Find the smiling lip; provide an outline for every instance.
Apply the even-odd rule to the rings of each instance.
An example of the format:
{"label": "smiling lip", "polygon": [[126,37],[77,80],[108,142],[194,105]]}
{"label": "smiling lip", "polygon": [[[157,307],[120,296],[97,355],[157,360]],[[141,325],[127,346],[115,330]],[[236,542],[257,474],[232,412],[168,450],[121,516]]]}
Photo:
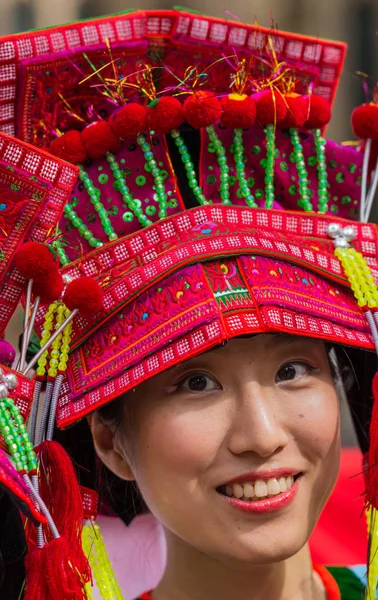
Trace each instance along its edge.
{"label": "smiling lip", "polygon": [[232,497],[222,496],[227,500],[231,506],[246,512],[256,514],[261,514],[279,511],[293,501],[297,494],[301,478],[301,477],[295,480],[293,486],[288,490],[272,497],[259,500],[243,500]]}
{"label": "smiling lip", "polygon": [[299,471],[288,468],[279,468],[266,471],[262,471],[251,473],[244,474],[226,482],[221,485],[231,485],[235,483],[253,482],[259,480],[267,480],[271,478],[278,478],[282,477],[295,476],[299,474]]}

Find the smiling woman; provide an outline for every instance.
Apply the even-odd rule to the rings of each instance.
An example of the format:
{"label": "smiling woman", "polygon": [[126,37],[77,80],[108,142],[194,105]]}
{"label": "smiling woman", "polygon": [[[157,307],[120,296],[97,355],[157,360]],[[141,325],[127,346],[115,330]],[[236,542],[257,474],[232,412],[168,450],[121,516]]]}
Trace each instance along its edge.
{"label": "smiling woman", "polygon": [[[370,173],[375,147],[369,142],[370,126],[378,116],[375,103],[358,110],[352,122],[367,138],[361,148],[339,145],[323,139],[345,54],[345,45],[177,11],[128,13],[0,39],[7,62],[0,75],[5,95],[10,93],[4,72],[16,76],[12,112],[0,106],[0,121],[21,137],[50,150],[50,154],[77,165],[79,175],[56,234],[48,241],[65,287],[62,299],[31,313],[43,343],[52,340],[52,351],[41,349],[34,361],[38,377],[30,425],[41,455],[38,484],[56,522],[72,546],[65,569],[75,580],[74,600],[92,596],[87,565],[77,544],[81,531],[80,497],[63,451],[52,440],[55,417],[63,442],[70,436],[81,484],[89,488],[90,475],[101,493],[106,473],[106,498],[83,488],[85,522],[83,544],[97,585],[96,598],[180,600],[360,600],[364,590],[374,598],[377,576],[378,407],[372,414],[372,385],[378,349],[378,227],[367,222],[378,178]],[[368,583],[348,568],[329,570],[312,562],[307,542],[337,478],[340,451],[339,396],[347,396],[363,453],[367,453],[366,496],[371,535]],[[103,513],[119,515],[130,528],[116,530],[118,547],[110,553],[126,579],[118,584],[100,531]],[[133,519],[138,512],[163,533],[167,560],[153,537],[136,537]],[[34,296],[52,295],[47,276],[43,282],[28,283],[27,313]],[[36,426],[42,384],[47,383],[41,422]],[[84,453],[80,432],[90,424]],[[99,460],[94,464],[87,458],[95,446]]]}
{"label": "smiling woman", "polygon": [[167,569],[152,598],[232,598],[235,589],[246,598],[323,598],[322,585],[311,563],[307,542],[337,478],[340,452],[339,405],[327,352],[322,342],[288,335],[263,334],[251,338],[231,340],[228,344],[184,363],[144,383],[111,408],[93,414],[89,419],[96,449],[102,461],[123,480],[135,480],[148,507],[163,525],[167,543]]}

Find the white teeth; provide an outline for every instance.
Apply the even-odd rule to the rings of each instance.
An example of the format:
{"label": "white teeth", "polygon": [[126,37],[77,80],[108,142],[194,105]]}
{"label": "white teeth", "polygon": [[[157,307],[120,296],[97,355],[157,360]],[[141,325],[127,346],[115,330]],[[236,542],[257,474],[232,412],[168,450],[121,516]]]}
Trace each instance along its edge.
{"label": "white teeth", "polygon": [[294,482],[294,480],[293,476],[289,476],[287,477],[286,478],[286,483],[287,489],[290,489],[292,486]]}
{"label": "white teeth", "polygon": [[244,497],[248,498],[252,498],[255,496],[255,492],[253,484],[249,483],[245,484],[244,483],[243,489],[244,487]]}
{"label": "white teeth", "polygon": [[243,497],[244,493],[244,490],[242,485],[238,484],[233,484],[232,489],[233,487],[233,496],[239,499]]}
{"label": "white teeth", "polygon": [[268,488],[268,495],[274,496],[279,494],[280,492],[280,487],[278,483],[277,479],[269,479],[268,482],[267,486]]}
{"label": "white teeth", "polygon": [[288,477],[272,478],[265,480],[260,479],[253,482],[247,482],[243,484],[235,483],[224,487],[224,493],[229,497],[234,497],[238,499],[253,500],[255,501],[263,498],[272,497],[289,490],[294,484],[294,476],[286,476]]}
{"label": "white teeth", "polygon": [[255,483],[255,493],[258,498],[262,498],[267,496],[268,494],[268,490],[267,483],[261,480],[257,480]]}

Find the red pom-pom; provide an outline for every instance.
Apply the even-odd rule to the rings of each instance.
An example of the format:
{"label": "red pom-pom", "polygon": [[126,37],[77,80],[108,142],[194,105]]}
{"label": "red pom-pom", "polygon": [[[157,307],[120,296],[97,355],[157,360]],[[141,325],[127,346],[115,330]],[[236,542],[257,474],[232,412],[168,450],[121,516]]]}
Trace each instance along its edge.
{"label": "red pom-pom", "polygon": [[220,118],[222,111],[221,105],[215,95],[209,92],[201,91],[200,92],[194,93],[187,98],[184,103],[183,108],[186,121],[193,127],[197,129],[207,127],[215,123]]}
{"label": "red pom-pom", "polygon": [[50,146],[49,151],[54,155],[73,164],[77,164],[84,163],[88,159],[88,154],[82,140],[80,132],[75,130],[71,130],[61,136],[53,141]]}
{"label": "red pom-pom", "polygon": [[145,107],[136,103],[130,103],[116,112],[110,122],[112,128],[116,135],[121,139],[130,138],[134,138],[147,130],[147,115]]}
{"label": "red pom-pom", "polygon": [[120,147],[120,140],[116,134],[113,131],[109,123],[104,121],[99,121],[88,126],[81,132],[82,140],[90,158],[95,160],[103,157],[108,152],[117,152]]}
{"label": "red pom-pom", "polygon": [[36,281],[43,279],[51,273],[51,271],[56,271],[58,267],[57,263],[55,263],[53,254],[49,250],[47,246],[38,242],[27,242],[19,249],[16,255],[16,266],[25,279],[32,279]]}
{"label": "red pom-pom", "polygon": [[95,280],[90,277],[83,276],[83,277],[73,280],[67,287],[63,299],[66,305],[70,310],[79,309],[83,316],[89,317],[101,310],[103,306],[103,293],[100,287]]}
{"label": "red pom-pom", "polygon": [[351,119],[351,122],[354,133],[358,138],[365,139],[370,139],[374,140],[378,139],[378,104],[371,103],[367,104],[364,104],[354,109]]}
{"label": "red pom-pom", "polygon": [[37,281],[33,286],[33,292],[35,297],[40,297],[41,304],[50,304],[60,298],[64,288],[64,284],[63,279],[59,271],[55,271],[57,272],[52,272],[45,278]]}
{"label": "red pom-pom", "polygon": [[173,130],[178,128],[185,120],[183,108],[180,102],[176,98],[170,97],[163,97],[152,102],[147,109],[147,116],[150,130],[160,134],[166,134]]}
{"label": "red pom-pom", "polygon": [[277,123],[285,118],[287,110],[286,104],[284,99],[280,93],[272,90],[266,90],[253,96],[256,104],[256,118],[259,123],[264,126],[269,124],[273,124]]}
{"label": "red pom-pom", "polygon": [[318,129],[323,127],[328,124],[331,119],[331,108],[329,102],[324,97],[314,94],[308,97],[308,117],[306,122],[305,127],[309,129]]}
{"label": "red pom-pom", "polygon": [[254,122],[256,118],[256,106],[254,100],[246,95],[232,94],[221,99],[221,105],[223,112],[220,119],[223,126],[238,129],[242,129],[249,128]]}
{"label": "red pom-pom", "polygon": [[308,99],[300,95],[296,94],[289,94],[284,97],[284,101],[286,102],[287,111],[285,117],[277,122],[277,126],[283,129],[303,127],[308,117]]}

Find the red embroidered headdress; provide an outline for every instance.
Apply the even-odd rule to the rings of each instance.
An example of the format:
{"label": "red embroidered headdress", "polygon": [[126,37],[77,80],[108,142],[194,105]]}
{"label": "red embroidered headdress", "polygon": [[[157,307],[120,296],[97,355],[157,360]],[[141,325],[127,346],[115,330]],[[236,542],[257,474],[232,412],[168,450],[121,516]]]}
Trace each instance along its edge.
{"label": "red embroidered headdress", "polygon": [[[378,168],[371,177],[376,142],[377,106],[374,102],[355,111],[352,125],[365,146],[345,146],[323,139],[344,59],[345,45],[177,11],[138,11],[0,39],[0,126],[3,131],[50,151],[55,156],[79,166],[79,176],[51,246],[59,258],[66,289],[60,314],[54,304],[37,312],[36,328],[43,341],[75,310],[81,310],[51,353],[41,357],[36,370],[41,382],[46,375],[61,378],[49,391],[57,405],[57,422],[62,429],[163,370],[242,334],[281,332],[314,337],[360,350],[374,351],[378,344],[377,324],[378,238],[376,225],[367,223],[378,179]],[[97,288],[86,287],[94,278],[104,294],[102,308]],[[376,501],[372,476],[369,499]]]}

